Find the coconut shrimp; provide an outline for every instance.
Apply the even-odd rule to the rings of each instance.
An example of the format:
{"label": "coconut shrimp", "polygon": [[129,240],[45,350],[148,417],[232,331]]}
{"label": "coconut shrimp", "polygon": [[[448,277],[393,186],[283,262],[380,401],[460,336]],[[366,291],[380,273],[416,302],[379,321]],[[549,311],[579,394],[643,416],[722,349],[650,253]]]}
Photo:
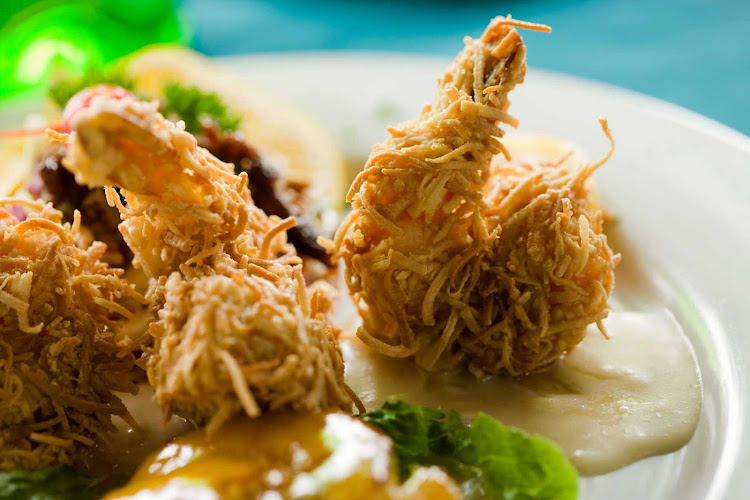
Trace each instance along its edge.
{"label": "coconut shrimp", "polygon": [[465,39],[465,47],[439,82],[435,104],[426,106],[418,119],[390,128],[388,140],[375,146],[365,167],[353,183],[347,198],[354,209],[338,230],[333,249],[345,261],[347,285],[363,320],[357,335],[375,350],[392,357],[411,357],[427,371],[465,367],[478,376],[490,374],[522,375],[545,367],[580,343],[587,325],[601,321],[608,313],[607,299],[613,287],[616,259],[603,236],[601,213],[590,203],[587,179],[600,163],[567,170],[555,165],[533,167],[512,164],[501,140],[504,133],[499,124],[518,125],[508,111],[508,93],[524,79],[526,49],[515,27],[549,30],[503,17],[494,19],[479,40]]}
{"label": "coconut shrimp", "polygon": [[61,224],[62,214],[49,204],[7,198],[0,200],[0,470],[36,468],[60,464],[75,464],[85,449],[107,444],[108,434],[116,430],[111,417],[118,416],[133,424],[125,406],[111,391],[137,392],[134,350],[140,347],[140,341],[121,338],[117,333],[145,305],[146,299],[121,279],[123,271],[110,267],[101,261],[106,249],[104,244],[97,242],[85,247],[79,244],[80,215],[76,211],[73,224]]}
{"label": "coconut shrimp", "polygon": [[[106,186],[110,201],[120,209],[122,220],[119,228],[134,255],[134,265],[141,267],[151,282],[148,295],[157,318],[150,328],[154,346],[148,352],[147,373],[166,416],[174,412],[214,431],[233,415],[242,412],[254,417],[267,410],[286,409],[317,411],[332,408],[351,409],[351,398],[343,379],[343,361],[328,314],[332,303],[332,291],[324,286],[305,288],[300,262],[284,233],[295,221],[268,216],[252,204],[245,174],[235,176],[231,164],[225,164],[200,147],[181,123],[173,124],[157,112],[157,103],[145,103],[132,99],[117,100],[97,97],[71,120],[73,134],[50,133],[70,144],[64,165],[74,173],[79,184]],[[121,203],[112,186],[119,187],[126,204]]]}

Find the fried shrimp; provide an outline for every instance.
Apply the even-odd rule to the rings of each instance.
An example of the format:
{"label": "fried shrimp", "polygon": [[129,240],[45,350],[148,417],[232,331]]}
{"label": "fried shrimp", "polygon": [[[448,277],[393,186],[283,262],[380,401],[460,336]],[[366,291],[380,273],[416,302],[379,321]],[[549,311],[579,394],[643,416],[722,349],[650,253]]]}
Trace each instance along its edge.
{"label": "fried shrimp", "polygon": [[59,464],[74,464],[85,448],[106,444],[108,432],[116,430],[111,419],[114,414],[133,424],[124,404],[111,391],[137,392],[132,375],[136,360],[133,351],[139,345],[118,338],[119,329],[145,304],[145,299],[121,279],[122,272],[100,261],[107,248],[99,241],[85,248],[77,244],[80,215],[76,212],[73,224],[61,224],[62,214],[47,204],[7,198],[0,200],[0,470],[42,467]]}
{"label": "fried shrimp", "polygon": [[[500,140],[504,132],[497,124],[516,126],[516,119],[508,114],[508,93],[524,79],[526,49],[515,27],[548,29],[502,17],[494,19],[479,40],[465,39],[465,48],[439,82],[435,104],[425,107],[419,118],[390,129],[386,142],[375,146],[365,167],[353,183],[347,198],[354,209],[338,230],[333,249],[345,261],[347,286],[364,321],[357,335],[375,350],[392,357],[413,357],[422,368],[436,370],[465,366],[476,375],[499,374],[519,375],[541,369],[572,349],[582,339],[586,325],[602,320],[608,313],[607,298],[613,287],[616,260],[602,233],[601,214],[589,203],[589,188],[585,181],[600,163],[568,171],[552,165],[546,167],[518,166],[508,162],[509,155]],[[491,170],[492,157],[500,157]]]}
{"label": "fried shrimp", "polygon": [[[166,414],[176,413],[214,431],[238,411],[254,417],[264,411],[282,408],[315,411],[332,408],[351,409],[351,399],[343,378],[343,360],[335,338],[337,333],[328,320],[332,292],[326,287],[306,288],[301,272],[301,261],[286,240],[285,231],[294,226],[294,220],[269,217],[252,203],[245,174],[235,175],[231,165],[223,163],[198,146],[194,137],[158,114],[156,103],[98,98],[71,120],[75,132],[66,138],[70,147],[64,165],[76,174],[77,181],[91,186],[108,186],[111,202],[119,207],[123,221],[119,227],[134,256],[134,262],[152,279],[148,295],[158,319],[149,327],[154,341],[148,356],[148,377]],[[127,205],[121,204],[112,187],[119,187]]]}

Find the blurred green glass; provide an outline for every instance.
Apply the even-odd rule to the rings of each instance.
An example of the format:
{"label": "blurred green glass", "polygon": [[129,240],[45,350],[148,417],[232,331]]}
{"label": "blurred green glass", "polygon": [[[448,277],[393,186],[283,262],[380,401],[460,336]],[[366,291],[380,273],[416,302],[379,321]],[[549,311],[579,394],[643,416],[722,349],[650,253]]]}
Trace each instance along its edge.
{"label": "blurred green glass", "polygon": [[38,88],[46,82],[51,72],[60,70],[78,75],[90,69],[96,69],[113,60],[151,43],[185,43],[187,35],[177,9],[176,2],[171,0],[55,0],[33,1],[0,0],[0,100],[5,98]]}

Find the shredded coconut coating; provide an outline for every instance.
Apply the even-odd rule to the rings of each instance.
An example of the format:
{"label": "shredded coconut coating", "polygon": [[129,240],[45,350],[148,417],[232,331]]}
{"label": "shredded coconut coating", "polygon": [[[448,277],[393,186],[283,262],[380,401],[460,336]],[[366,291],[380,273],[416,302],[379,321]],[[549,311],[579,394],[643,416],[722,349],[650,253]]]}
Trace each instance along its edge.
{"label": "shredded coconut coating", "polygon": [[[37,468],[61,464],[74,465],[85,449],[106,444],[109,432],[116,430],[111,420],[113,414],[133,423],[125,407],[112,391],[137,392],[133,377],[135,364],[133,351],[139,345],[118,336],[120,329],[145,303],[145,299],[121,279],[122,270],[111,268],[100,260],[106,251],[105,244],[96,242],[85,248],[77,244],[81,216],[77,213],[73,224],[61,224],[62,214],[49,204],[6,198],[0,200],[0,470]],[[26,213],[25,221],[16,217],[13,206],[21,206]]]}
{"label": "shredded coconut coating", "polygon": [[[616,260],[603,235],[601,213],[591,205],[586,180],[598,165],[582,165],[575,171],[565,171],[558,166],[513,166],[499,138],[504,134],[498,123],[516,126],[516,120],[508,114],[508,93],[525,75],[525,46],[514,26],[544,29],[502,17],[494,19],[479,40],[465,39],[465,47],[439,82],[435,104],[425,107],[419,118],[387,130],[390,135],[384,143],[375,145],[366,166],[353,183],[347,198],[354,208],[340,228],[334,242],[335,252],[345,261],[347,286],[364,321],[357,335],[375,350],[392,357],[411,357],[427,371],[466,367],[479,377],[489,374],[521,375],[543,368],[571,350],[582,339],[586,326],[607,316],[607,300],[613,286]],[[492,157],[499,158],[491,170]]]}
{"label": "shredded coconut coating", "polygon": [[[134,265],[142,267],[151,280],[148,296],[157,319],[149,328],[154,341],[148,355],[148,376],[166,416],[174,412],[214,431],[232,416],[242,411],[252,418],[267,410],[286,409],[317,411],[333,408],[351,409],[352,400],[343,379],[343,361],[328,314],[332,301],[332,289],[322,286],[311,290],[305,287],[300,260],[286,240],[286,230],[294,226],[295,220],[270,217],[251,203],[246,174],[236,176],[231,165],[221,162],[197,144],[194,137],[156,112],[156,103],[100,98],[75,117],[65,166],[74,172],[79,183],[109,186],[110,199],[122,213],[120,230],[135,256]],[[121,187],[127,205],[121,205],[111,186]]]}

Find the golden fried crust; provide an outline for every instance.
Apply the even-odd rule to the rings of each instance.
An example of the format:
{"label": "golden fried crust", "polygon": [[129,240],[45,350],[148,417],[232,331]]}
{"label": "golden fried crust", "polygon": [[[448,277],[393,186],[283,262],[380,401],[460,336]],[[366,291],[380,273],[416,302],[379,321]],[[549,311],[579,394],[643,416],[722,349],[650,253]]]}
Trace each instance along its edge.
{"label": "golden fried crust", "polygon": [[100,242],[83,249],[76,244],[80,216],[72,225],[60,223],[62,214],[47,204],[3,198],[0,202],[0,375],[0,470],[43,467],[58,464],[72,464],[84,448],[106,444],[108,432],[115,430],[110,418],[114,415],[130,420],[126,408],[111,391],[137,392],[132,378],[135,359],[133,351],[140,343],[117,337],[120,327],[144,305],[145,299],[121,279],[122,270],[111,268],[100,260],[106,249]]}
{"label": "golden fried crust", "polygon": [[[83,184],[105,185],[124,218],[119,228],[135,256],[134,262],[152,279],[148,296],[157,317],[150,330],[155,342],[148,353],[148,375],[165,414],[178,413],[213,431],[239,411],[254,417],[267,410],[286,408],[314,411],[333,408],[351,409],[351,400],[343,379],[343,364],[325,306],[332,301],[322,289],[309,298],[301,272],[301,261],[287,242],[285,233],[296,221],[268,216],[252,203],[245,174],[236,176],[231,165],[221,162],[197,144],[195,138],[161,116],[154,105],[132,100],[112,101],[102,97],[73,119],[74,134],[69,137],[70,152],[64,163]],[[127,204],[121,205],[111,186],[120,187]]]}
{"label": "golden fried crust", "polygon": [[335,248],[346,264],[346,283],[364,321],[357,335],[369,345],[385,355],[411,358],[428,371],[466,365],[476,374],[523,374],[545,366],[580,342],[586,325],[607,316],[607,298],[612,288],[614,259],[602,233],[599,215],[589,207],[587,189],[583,182],[594,169],[585,165],[577,172],[562,172],[553,168],[510,175],[499,168],[490,172],[492,156],[508,155],[499,139],[504,135],[499,123],[515,126],[517,121],[508,114],[508,92],[524,79],[526,49],[513,25],[528,26],[506,18],[495,18],[479,40],[466,39],[466,46],[440,81],[435,104],[426,107],[418,119],[389,129],[390,138],[374,147],[367,164],[348,192],[353,209],[336,234]]}
{"label": "golden fried crust", "polygon": [[[159,310],[159,320],[152,328],[155,344],[148,366],[149,379],[158,390],[166,412],[175,412],[213,431],[229,416],[242,411],[254,417],[268,410],[287,409],[321,411],[333,406],[352,405],[345,393],[332,398],[330,382],[324,377],[343,372],[343,359],[334,337],[334,331],[326,320],[327,311],[306,316],[297,304],[301,283],[277,279],[274,285],[291,288],[277,295],[264,277],[238,274],[232,278],[223,275],[203,276],[187,279],[179,273],[174,273],[153,288],[153,299],[165,305]],[[305,330],[306,338],[301,341],[297,335],[300,328]]]}

